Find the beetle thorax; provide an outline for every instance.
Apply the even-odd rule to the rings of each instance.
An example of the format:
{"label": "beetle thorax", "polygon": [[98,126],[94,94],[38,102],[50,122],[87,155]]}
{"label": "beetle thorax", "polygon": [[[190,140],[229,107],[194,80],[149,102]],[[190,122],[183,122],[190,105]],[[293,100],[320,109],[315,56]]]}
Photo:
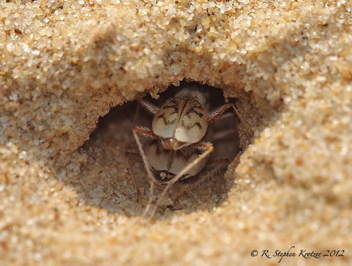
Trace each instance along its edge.
{"label": "beetle thorax", "polygon": [[208,125],[207,123],[208,113],[203,104],[204,99],[199,92],[188,90],[182,90],[173,98],[168,99],[154,117],[152,124],[153,132],[161,138],[164,149],[178,150],[184,147],[200,141],[206,133]]}

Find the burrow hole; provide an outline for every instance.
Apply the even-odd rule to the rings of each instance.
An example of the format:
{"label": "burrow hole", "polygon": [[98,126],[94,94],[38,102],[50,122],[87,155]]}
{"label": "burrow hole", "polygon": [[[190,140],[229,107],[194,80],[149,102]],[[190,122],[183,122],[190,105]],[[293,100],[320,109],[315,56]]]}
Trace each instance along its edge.
{"label": "burrow hole", "polygon": [[[134,138],[132,132],[134,125],[146,127],[151,129],[153,115],[149,114],[142,108],[137,109],[138,103],[134,101],[114,108],[105,116],[100,118],[97,128],[91,135],[89,139],[78,151],[82,154],[86,154],[89,158],[81,177],[80,183],[85,203],[114,212],[122,213],[129,216],[141,215],[148,201],[150,184]],[[227,160],[231,164],[239,152],[243,150],[243,139],[249,136],[240,132],[241,124],[240,119],[229,108],[222,117],[209,125],[207,134],[204,140],[212,142],[215,148],[208,161],[205,168],[196,176],[177,182],[171,189],[158,210],[158,215],[167,213],[171,214],[177,211],[189,212],[206,209],[211,210],[226,200],[229,190],[234,185],[233,178],[226,175],[227,166],[223,167],[216,173],[204,180],[204,176],[216,166],[217,162]],[[200,91],[208,95],[207,109],[210,113],[224,104],[225,100],[221,89],[195,83],[182,82],[179,87],[171,86],[156,99],[148,95],[144,98],[159,108],[170,97],[174,96],[180,90],[188,86],[196,87]],[[149,140],[141,137],[143,146],[148,145]],[[137,186],[141,194],[137,194]],[[237,99],[230,99],[235,103]],[[129,162],[133,166],[129,169]],[[156,192],[160,193],[161,187]]]}

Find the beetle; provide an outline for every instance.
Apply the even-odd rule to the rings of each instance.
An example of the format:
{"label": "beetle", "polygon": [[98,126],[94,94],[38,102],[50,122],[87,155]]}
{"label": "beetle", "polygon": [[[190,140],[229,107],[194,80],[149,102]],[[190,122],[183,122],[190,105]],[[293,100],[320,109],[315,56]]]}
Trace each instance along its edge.
{"label": "beetle", "polygon": [[154,115],[152,123],[152,130],[144,128],[134,127],[137,134],[153,136],[157,136],[161,138],[163,147],[168,150],[170,149],[177,150],[190,145],[200,142],[207,132],[208,124],[212,122],[216,119],[228,109],[232,108],[245,126],[247,132],[252,136],[251,132],[239,111],[237,109],[233,103],[226,103],[211,113],[206,109],[207,96],[192,85],[191,87],[186,87],[178,92],[174,97],[167,99],[160,109],[143,99],[139,99],[138,102],[149,112]]}
{"label": "beetle", "polygon": [[[206,95],[193,86],[191,87],[186,87],[178,92],[175,96],[167,99],[160,109],[143,99],[138,100],[142,107],[154,115],[152,123],[152,130],[148,128],[136,126],[133,129],[133,134],[136,141],[147,172],[150,184],[150,195],[148,204],[144,213],[144,217],[148,215],[153,200],[154,194],[155,184],[159,184],[166,185],[151,211],[150,218],[154,216],[156,209],[167,192],[178,180],[186,179],[197,175],[206,165],[210,155],[213,151],[214,147],[212,143],[202,141],[208,130],[208,124],[220,117],[227,109],[232,108],[244,124],[247,131],[252,135],[237,108],[231,103],[226,103],[211,113],[208,109]],[[144,136],[149,139],[144,150],[138,135]],[[224,165],[213,168],[216,170]]]}

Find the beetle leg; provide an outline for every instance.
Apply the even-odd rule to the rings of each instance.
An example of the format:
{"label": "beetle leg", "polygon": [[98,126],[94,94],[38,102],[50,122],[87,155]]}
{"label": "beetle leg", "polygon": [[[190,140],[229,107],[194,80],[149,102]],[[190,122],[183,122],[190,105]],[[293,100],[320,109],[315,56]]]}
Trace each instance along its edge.
{"label": "beetle leg", "polygon": [[142,217],[144,217],[145,218],[148,212],[153,201],[154,196],[155,182],[154,176],[150,169],[150,166],[145,154],[141,143],[137,133],[151,137],[154,137],[154,132],[153,134],[150,130],[137,127],[136,126],[133,130],[133,134],[137,144],[140,153],[143,160],[146,171],[148,175],[148,179],[150,184],[150,194],[147,206],[144,212]]}
{"label": "beetle leg", "polygon": [[200,142],[192,144],[193,147],[203,150],[204,152],[200,155],[192,162],[190,163],[172,179],[168,182],[166,186],[158,198],[151,212],[150,218],[152,218],[154,215],[157,208],[160,204],[162,199],[166,194],[167,192],[172,186],[174,184],[186,173],[193,167],[198,163],[209,155],[214,149],[213,145],[210,143],[203,142]]}
{"label": "beetle leg", "polygon": [[253,135],[243,117],[238,110],[234,104],[230,103],[227,103],[222,106],[209,115],[208,119],[208,123],[210,123],[214,121],[216,119],[229,108],[233,108],[234,111],[241,121],[246,129],[246,130],[250,137],[254,136]]}
{"label": "beetle leg", "polygon": [[143,99],[137,99],[137,100],[142,107],[147,111],[153,115],[154,115],[158,112],[160,108],[157,107],[151,103]]}
{"label": "beetle leg", "polygon": [[157,139],[158,137],[157,135],[153,133],[153,131],[147,128],[143,127],[137,127],[137,126],[133,128],[133,132],[139,135],[141,135],[148,138],[153,139]]}
{"label": "beetle leg", "polygon": [[220,120],[226,120],[226,119],[235,117],[235,114],[233,112],[230,112],[228,113],[223,114],[217,118]]}
{"label": "beetle leg", "polygon": [[229,104],[227,103],[223,105],[214,111],[210,114],[209,113],[208,119],[208,123],[210,123],[214,121],[216,119],[222,114],[229,108],[230,108]]}
{"label": "beetle leg", "polygon": [[249,128],[249,127],[245,120],[234,104],[230,103],[227,104],[231,106],[229,107],[232,107],[235,112],[240,119],[244,126],[247,132],[252,139],[253,135],[253,134]]}

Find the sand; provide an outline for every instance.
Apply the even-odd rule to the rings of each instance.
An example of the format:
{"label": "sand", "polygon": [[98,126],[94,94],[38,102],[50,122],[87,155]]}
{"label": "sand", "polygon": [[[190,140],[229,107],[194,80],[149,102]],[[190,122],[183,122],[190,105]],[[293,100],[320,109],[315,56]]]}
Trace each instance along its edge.
{"label": "sand", "polygon": [[[263,257],[263,249],[271,256],[277,251],[296,253],[281,260],[282,265],[351,265],[352,239],[352,71],[352,18],[350,1],[107,1],[100,0],[18,1],[0,1],[0,265],[238,265],[277,264],[281,257]],[[223,89],[225,96],[238,99],[238,105],[254,134],[252,139],[241,137],[241,145],[246,148],[237,167],[232,162],[223,178],[212,179],[172,208],[162,206],[153,221],[146,221],[141,218],[148,196],[149,185],[143,173],[143,164],[138,164],[142,199],[138,202],[136,191],[127,168],[125,153],[133,146],[132,129],[133,108],[115,108],[93,133],[99,119],[107,114],[112,108],[148,94],[156,96],[171,85],[178,86],[181,81],[195,82]],[[318,257],[300,256],[300,251],[321,253]]]}

